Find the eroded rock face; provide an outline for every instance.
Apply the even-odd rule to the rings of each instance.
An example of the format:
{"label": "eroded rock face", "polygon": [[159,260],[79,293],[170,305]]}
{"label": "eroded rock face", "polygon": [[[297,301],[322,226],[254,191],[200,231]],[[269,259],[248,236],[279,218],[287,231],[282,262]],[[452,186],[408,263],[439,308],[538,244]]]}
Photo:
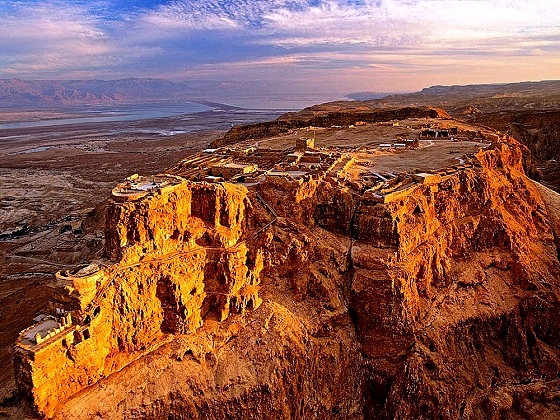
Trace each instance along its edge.
{"label": "eroded rock face", "polygon": [[471,119],[475,123],[493,127],[504,132],[508,132],[525,145],[531,153],[526,153],[525,171],[533,179],[540,179],[556,191],[560,190],[559,164],[560,150],[557,145],[560,138],[560,112],[556,110],[531,110],[500,112],[486,112]]}
{"label": "eroded rock face", "polygon": [[[77,275],[58,276],[57,293],[68,311],[72,310],[75,325],[65,325],[63,330],[41,342],[20,341],[16,361],[18,382],[31,397],[38,412],[50,416],[58,403],[79,391],[129,364],[143,355],[159,347],[174,334],[194,333],[202,324],[203,317],[215,316],[220,320],[226,319],[230,313],[242,313],[246,308],[255,309],[261,302],[258,292],[263,261],[263,251],[259,245],[248,247],[242,236],[250,234],[250,202],[245,188],[231,185],[192,184],[182,181],[138,200],[111,203],[108,213],[106,232],[106,253],[114,260],[102,269],[103,273],[87,277],[81,282],[76,281]],[[91,290],[90,282],[96,290],[93,299]],[[72,287],[64,283],[66,278]]]}
{"label": "eroded rock face", "polygon": [[[411,181],[374,199],[336,179],[321,177],[303,180],[269,179],[253,188],[260,194],[229,184],[182,183],[170,191],[137,201],[115,204],[108,213],[107,253],[118,261],[108,272],[98,316],[90,321],[91,339],[83,341],[88,351],[53,346],[55,356],[21,357],[17,364],[20,382],[44,413],[61,418],[246,418],[251,415],[257,418],[491,418],[560,414],[556,393],[560,371],[560,337],[557,313],[560,306],[560,265],[548,212],[550,208],[523,171],[522,156],[517,145],[503,143],[477,153],[470,165],[423,182]],[[38,373],[52,365],[59,367],[60,380],[41,379]],[[67,401],[55,406],[53,391]],[[75,397],[71,394],[97,382]]]}
{"label": "eroded rock face", "polygon": [[366,354],[372,357],[372,392],[366,399],[366,412],[373,416],[404,418],[486,418],[507,413],[530,414],[532,409],[523,406],[536,386],[526,386],[529,379],[542,381],[541,390],[555,385],[559,364],[558,335],[555,331],[559,267],[553,235],[544,204],[533,183],[523,175],[520,153],[516,147],[501,145],[476,155],[482,167],[460,171],[435,186],[417,186],[401,199],[385,204],[396,223],[394,255],[360,243],[360,252],[354,252],[353,306],[357,312],[358,326]]}

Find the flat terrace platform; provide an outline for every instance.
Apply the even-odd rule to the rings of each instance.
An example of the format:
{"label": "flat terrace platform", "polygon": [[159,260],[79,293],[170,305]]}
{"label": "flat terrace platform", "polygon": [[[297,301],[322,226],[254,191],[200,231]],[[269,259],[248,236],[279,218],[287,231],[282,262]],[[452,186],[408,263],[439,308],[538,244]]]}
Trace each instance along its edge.
{"label": "flat terrace platform", "polygon": [[451,166],[463,163],[464,159],[464,155],[475,153],[481,149],[487,147],[488,143],[466,141],[462,142],[456,142],[449,140],[421,140],[418,149],[413,149],[390,151],[379,151],[373,154],[369,152],[357,152],[353,154],[356,162],[349,173],[355,178],[366,172],[386,172],[397,173],[407,171],[415,171],[425,172],[434,171]]}
{"label": "flat terrace platform", "polygon": [[42,340],[47,336],[49,332],[54,330],[60,327],[60,324],[53,318],[48,318],[34,325],[22,334],[20,343],[25,346],[33,346],[37,344],[37,339],[39,336]]}
{"label": "flat terrace platform", "polygon": [[255,141],[248,141],[237,144],[236,147],[256,147],[260,149],[270,149],[280,151],[288,149],[294,146],[296,140],[303,137],[315,137],[315,147],[319,149],[327,147],[353,148],[366,147],[377,147],[382,144],[387,143],[391,144],[398,143],[397,139],[403,139],[420,138],[422,131],[428,128],[446,129],[457,128],[459,134],[455,137],[464,139],[475,138],[477,131],[483,129],[455,120],[446,120],[434,118],[402,119],[394,126],[388,123],[366,123],[361,125],[322,127],[306,127],[292,130],[285,134]]}
{"label": "flat terrace platform", "polygon": [[248,155],[234,156],[235,151],[227,148],[217,149],[211,152],[200,153],[183,160],[171,168],[168,173],[193,181],[201,180],[206,176],[210,175],[212,167],[219,165],[236,164],[255,165],[262,170],[270,170],[286,159],[285,153],[276,151],[264,150],[257,150]]}
{"label": "flat terrace platform", "polygon": [[119,201],[129,201],[138,199],[159,190],[177,185],[181,182],[181,179],[172,175],[160,175],[145,177],[134,174],[124,182],[117,185],[112,191],[112,197]]}

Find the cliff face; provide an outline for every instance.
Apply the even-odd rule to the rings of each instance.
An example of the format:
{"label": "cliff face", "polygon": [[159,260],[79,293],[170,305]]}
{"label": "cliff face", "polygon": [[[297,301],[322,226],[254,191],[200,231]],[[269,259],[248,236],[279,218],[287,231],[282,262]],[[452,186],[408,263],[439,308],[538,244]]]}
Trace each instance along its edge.
{"label": "cliff face", "polygon": [[[109,211],[106,234],[107,252],[115,261],[99,286],[100,296],[79,310],[82,316],[98,314],[86,324],[91,336],[84,351],[53,344],[53,353],[35,353],[34,361],[20,352],[19,382],[46,414],[64,418],[170,418],[246,418],[249,414],[259,418],[481,418],[559,416],[557,393],[560,370],[560,324],[556,315],[560,306],[560,264],[548,212],[551,207],[524,173],[521,153],[517,144],[499,144],[475,154],[468,165],[436,175],[405,178],[381,195],[359,192],[337,177],[320,177],[293,181],[272,177],[249,190],[229,184],[183,183],[140,200],[114,204]],[[56,407],[53,389],[66,401]],[[50,366],[59,367],[54,380]],[[76,396],[71,394],[97,382]]]}
{"label": "cliff face", "polygon": [[360,244],[354,263],[353,302],[364,347],[372,362],[372,393],[365,397],[370,415],[401,418],[487,418],[491,416],[535,413],[534,402],[529,403],[534,392],[546,392],[555,386],[559,364],[558,334],[554,326],[558,323],[554,314],[558,307],[558,262],[554,239],[545,206],[533,183],[524,176],[519,148],[503,145],[476,155],[481,167],[460,171],[437,185],[424,185],[414,188],[404,197],[386,205],[396,223],[395,241],[399,244],[389,253]]}
{"label": "cliff face", "polygon": [[539,171],[527,171],[528,175],[534,178],[539,175],[545,183],[558,191],[560,190],[560,150],[558,146],[560,139],[560,112],[555,110],[527,110],[525,111],[491,112],[477,116],[472,120],[479,124],[483,124],[511,134],[529,149],[533,158],[539,167]]}
{"label": "cliff face", "polygon": [[560,157],[560,153],[556,145],[559,138],[560,112],[553,110],[530,110],[528,111],[520,111],[485,113],[474,118],[475,122],[495,127],[504,132],[510,132],[513,136],[521,141],[529,147],[536,158],[542,161]]}
{"label": "cliff face", "polygon": [[246,188],[230,185],[191,184],[182,181],[135,201],[113,202],[108,211],[106,234],[106,253],[113,259],[97,272],[84,278],[69,273],[57,275],[57,306],[64,306],[74,319],[73,324],[63,324],[62,331],[55,330],[55,336],[34,342],[22,338],[16,358],[16,375],[22,389],[31,397],[38,412],[51,416],[57,403],[116,371],[166,342],[172,334],[194,333],[202,324],[203,317],[216,317],[220,320],[226,319],[230,313],[241,313],[248,307],[252,309],[259,306],[258,287],[263,266],[262,249],[258,246],[249,248],[242,238],[244,234],[249,235],[251,210]]}
{"label": "cliff face", "polygon": [[[543,408],[535,399],[536,393],[553,399],[560,358],[555,312],[558,308],[559,267],[553,233],[545,205],[534,184],[523,173],[523,159],[520,146],[502,144],[476,154],[474,167],[457,171],[432,183],[416,184],[387,195],[384,203],[370,201],[332,183],[310,182],[287,189],[277,186],[269,191],[269,201],[274,202],[274,189],[291,198],[277,203],[280,214],[286,214],[299,225],[313,219],[316,225],[352,238],[341,288],[346,294],[348,314],[354,321],[363,354],[362,398],[366,418],[401,418],[486,418],[503,414],[531,415],[537,411],[558,413],[556,408]],[[296,263],[301,267],[314,261],[315,253]],[[287,273],[292,278],[306,277],[304,271]]]}

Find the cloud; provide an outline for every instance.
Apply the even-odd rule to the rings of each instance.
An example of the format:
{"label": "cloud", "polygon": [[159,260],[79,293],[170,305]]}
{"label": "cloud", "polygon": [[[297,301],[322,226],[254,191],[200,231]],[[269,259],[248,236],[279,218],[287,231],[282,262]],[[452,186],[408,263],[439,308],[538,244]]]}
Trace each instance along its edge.
{"label": "cloud", "polygon": [[[355,81],[356,89],[363,89],[367,83],[376,84],[412,80],[421,87],[435,79],[465,79],[465,72],[472,77],[509,78],[504,62],[517,63],[526,71],[525,79],[555,76],[556,57],[560,56],[560,11],[555,0],[538,0],[531,2],[516,0],[258,0],[176,0],[172,1],[144,0],[119,1],[43,0],[5,2],[0,5],[0,77],[107,77],[145,76],[183,78],[212,76],[226,79],[299,80],[306,77],[323,82],[337,78],[341,90]],[[510,69],[509,74],[519,75],[518,70]]]}
{"label": "cloud", "polygon": [[[63,3],[34,3],[31,8],[23,3],[16,3],[10,14],[2,16],[0,27],[0,48],[3,52],[0,61],[4,73],[11,73],[15,76],[21,73],[22,75],[45,72],[51,72],[55,73],[59,70],[89,68],[106,64],[105,56],[108,60],[113,49],[97,18],[84,12],[81,8]],[[91,62],[92,57],[96,59],[97,65]]]}

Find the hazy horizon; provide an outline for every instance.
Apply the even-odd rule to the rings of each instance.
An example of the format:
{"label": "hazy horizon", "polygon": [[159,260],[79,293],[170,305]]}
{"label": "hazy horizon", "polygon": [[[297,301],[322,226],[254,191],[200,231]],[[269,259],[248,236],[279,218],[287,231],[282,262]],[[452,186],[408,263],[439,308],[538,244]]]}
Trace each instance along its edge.
{"label": "hazy horizon", "polygon": [[78,0],[29,0],[3,2],[0,6],[0,78],[55,80],[86,79],[112,80],[130,77],[147,77],[177,81],[187,80],[250,81],[286,87],[305,93],[329,92],[335,94],[362,91],[402,93],[416,91],[432,85],[455,85],[560,79],[560,11],[554,0],[527,2],[516,0],[282,0],[269,1],[173,0],[94,1]]}

